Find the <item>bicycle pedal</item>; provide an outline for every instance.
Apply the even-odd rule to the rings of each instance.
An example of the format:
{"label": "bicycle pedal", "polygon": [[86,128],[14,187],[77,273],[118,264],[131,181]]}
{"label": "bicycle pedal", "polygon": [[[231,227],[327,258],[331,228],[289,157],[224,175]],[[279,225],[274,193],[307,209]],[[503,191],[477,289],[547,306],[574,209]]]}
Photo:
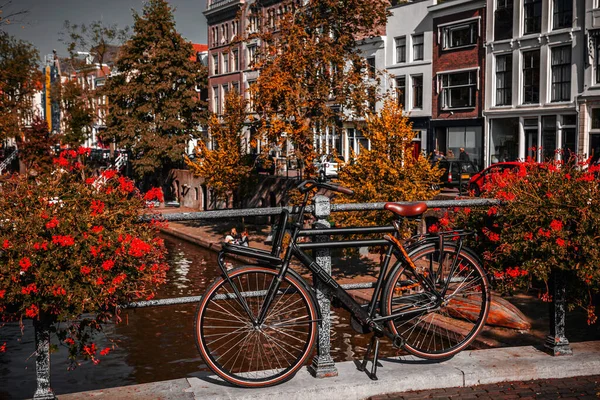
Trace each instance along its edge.
{"label": "bicycle pedal", "polygon": [[399,349],[403,348],[405,344],[405,339],[401,336],[396,334],[392,341],[392,343],[394,347]]}

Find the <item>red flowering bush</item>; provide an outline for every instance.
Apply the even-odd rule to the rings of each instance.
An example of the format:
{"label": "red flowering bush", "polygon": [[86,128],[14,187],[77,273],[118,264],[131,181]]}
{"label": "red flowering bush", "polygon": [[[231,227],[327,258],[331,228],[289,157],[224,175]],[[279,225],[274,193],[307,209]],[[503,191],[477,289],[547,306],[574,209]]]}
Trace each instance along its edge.
{"label": "red flowering bush", "polygon": [[[569,277],[567,294],[572,304],[580,305],[588,309],[589,323],[595,322],[594,309],[590,302],[593,293],[598,291],[600,280],[600,199],[599,166],[575,158],[566,162],[556,161],[542,163],[526,162],[518,169],[493,175],[484,189],[487,196],[502,200],[502,205],[491,207],[486,210],[461,210],[457,213],[458,225],[477,230],[479,234],[475,244],[500,284],[518,283],[518,278],[531,276],[547,283],[551,270],[567,271],[565,276]],[[544,299],[551,298],[546,290]]]}
{"label": "red flowering bush", "polygon": [[[101,323],[116,315],[117,305],[134,300],[153,298],[156,287],[164,282],[167,268],[165,261],[165,248],[154,223],[139,223],[139,217],[146,201],[128,178],[118,177],[114,171],[104,172],[109,179],[103,184],[95,184],[96,178],[88,176],[83,163],[89,153],[85,150],[65,150],[55,161],[55,171],[37,176],[13,175],[0,181],[0,288],[0,312],[2,321],[46,318],[61,323],[53,326],[62,342],[69,346],[71,356],[82,355],[97,362],[97,356],[108,353],[109,349],[100,350],[90,341],[92,332],[101,329]],[[149,197],[163,194],[155,191]]]}

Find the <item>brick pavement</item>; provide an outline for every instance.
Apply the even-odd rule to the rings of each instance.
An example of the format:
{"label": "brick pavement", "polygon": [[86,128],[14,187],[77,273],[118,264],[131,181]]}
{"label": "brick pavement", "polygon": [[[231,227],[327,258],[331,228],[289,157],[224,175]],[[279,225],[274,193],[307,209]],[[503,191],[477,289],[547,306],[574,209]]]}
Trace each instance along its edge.
{"label": "brick pavement", "polygon": [[513,399],[525,400],[530,399],[600,399],[600,375],[592,375],[560,379],[548,379],[518,382],[508,382],[468,387],[451,388],[386,394],[370,397],[369,400],[386,400],[457,399],[465,400],[476,399],[504,400]]}

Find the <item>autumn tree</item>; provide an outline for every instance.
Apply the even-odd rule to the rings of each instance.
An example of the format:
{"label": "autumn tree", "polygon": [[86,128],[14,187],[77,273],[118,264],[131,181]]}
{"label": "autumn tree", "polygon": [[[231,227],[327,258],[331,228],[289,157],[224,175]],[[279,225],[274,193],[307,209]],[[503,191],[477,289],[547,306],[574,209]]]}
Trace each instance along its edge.
{"label": "autumn tree", "polygon": [[365,1],[361,0],[312,0],[303,5],[292,4],[292,11],[285,14],[278,20],[273,17],[263,22],[263,30],[258,35],[263,45],[254,64],[261,72],[257,82],[251,89],[257,115],[256,128],[259,135],[274,144],[279,144],[283,133],[292,140],[300,159],[304,165],[310,166],[315,155],[313,140],[315,132],[321,132],[328,126],[340,125],[343,120],[361,118],[374,98],[378,81],[368,66],[358,46],[361,39],[379,34],[378,30],[386,25],[388,1],[384,0]]}
{"label": "autumn tree", "polygon": [[27,9],[12,9],[13,1],[9,0],[9,1],[0,2],[0,29],[4,26],[23,22],[25,17],[29,12]]}
{"label": "autumn tree", "polygon": [[134,173],[146,183],[157,182],[162,185],[166,182],[169,170],[181,162],[191,136],[195,135],[203,118],[204,103],[200,101],[196,89],[205,84],[206,70],[203,65],[192,60],[193,50],[191,43],[184,40],[176,30],[172,9],[165,0],[148,0],[141,15],[134,13],[133,35],[122,47],[115,67],[119,74],[110,78],[105,87],[109,100],[109,112],[105,137],[116,141],[118,146],[130,150]]}
{"label": "autumn tree", "polygon": [[33,113],[32,98],[35,91],[40,89],[39,85],[41,77],[39,73],[37,64],[39,59],[38,51],[29,43],[15,38],[7,33],[0,31],[0,141],[9,138],[15,138],[21,135],[24,121],[31,118]]}
{"label": "autumn tree", "polygon": [[225,111],[221,119],[213,113],[208,122],[209,132],[209,137],[199,141],[195,152],[196,157],[193,161],[186,157],[186,163],[195,175],[205,178],[205,182],[213,191],[214,198],[228,203],[230,198],[244,189],[244,184],[249,182],[252,170],[252,166],[247,157],[244,130],[246,115],[246,101],[237,92],[231,91],[226,98]]}
{"label": "autumn tree", "polygon": [[35,116],[32,124],[30,128],[25,129],[23,134],[19,139],[20,159],[28,170],[36,170],[36,172],[49,171],[52,166],[52,146],[56,144],[58,138],[53,138],[50,134],[47,123],[44,119],[39,116]]}
{"label": "autumn tree", "polygon": [[[370,149],[361,147],[359,154],[355,155],[355,162],[347,165],[339,171],[338,183],[355,191],[353,196],[340,195],[335,200],[341,203],[354,203],[427,200],[432,198],[440,191],[432,189],[438,182],[442,172],[421,153],[415,150],[413,140],[416,134],[407,116],[402,114],[402,108],[392,99],[386,99],[380,112],[368,114],[363,132],[364,136],[370,140]],[[383,213],[374,211],[361,213],[336,213],[336,221],[346,225],[382,225],[387,224],[392,216],[389,212]]]}
{"label": "autumn tree", "polygon": [[60,34],[60,41],[66,45],[71,59],[73,60],[78,58],[81,52],[88,53],[96,63],[103,65],[111,61],[115,58],[118,48],[129,38],[129,27],[121,28],[116,24],[108,25],[101,21],[94,21],[89,24],[75,24],[67,20],[64,23],[63,30]]}

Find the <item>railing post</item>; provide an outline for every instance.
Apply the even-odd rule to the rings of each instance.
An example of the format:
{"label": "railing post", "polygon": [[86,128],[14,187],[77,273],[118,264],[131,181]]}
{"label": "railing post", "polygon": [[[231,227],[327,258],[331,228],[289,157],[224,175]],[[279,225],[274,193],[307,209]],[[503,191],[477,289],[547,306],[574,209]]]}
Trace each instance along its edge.
{"label": "railing post", "polygon": [[34,327],[35,342],[36,348],[36,373],[37,387],[33,399],[38,400],[57,399],[50,385],[50,322],[47,316],[41,314],[39,320],[34,319],[33,323]]}
{"label": "railing post", "polygon": [[[310,373],[317,378],[321,378],[337,376],[338,372],[330,353],[331,346],[330,337],[331,320],[330,295],[327,287],[319,280],[314,277],[316,284],[317,298],[323,319],[319,325],[319,335],[317,347],[317,354],[313,359],[312,363],[308,368]],[[331,212],[331,205],[328,197],[321,195],[317,195],[314,199],[314,215],[316,219],[314,226],[317,229],[331,228],[330,224],[327,220]],[[329,249],[318,249],[315,255],[316,262],[329,274],[331,274],[331,255]],[[328,235],[316,236],[316,242],[324,242],[329,240]]]}
{"label": "railing post", "polygon": [[566,292],[563,273],[553,270],[550,277],[550,285],[553,297],[553,301],[549,303],[549,328],[550,334],[546,337],[545,347],[550,354],[554,356],[567,355],[572,355],[573,352],[565,335],[565,319],[566,315],[565,300],[565,292]]}

